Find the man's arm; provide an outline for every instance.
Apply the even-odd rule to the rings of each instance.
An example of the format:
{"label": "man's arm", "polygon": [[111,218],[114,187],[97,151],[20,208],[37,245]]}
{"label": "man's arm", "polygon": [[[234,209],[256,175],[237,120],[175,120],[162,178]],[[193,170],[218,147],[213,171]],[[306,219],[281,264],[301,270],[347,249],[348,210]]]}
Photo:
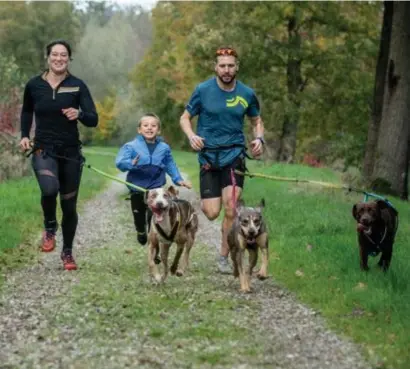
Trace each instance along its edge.
{"label": "man's arm", "polygon": [[180,124],[181,128],[188,138],[191,146],[195,151],[199,151],[200,150],[204,147],[203,138],[195,134],[192,128],[191,118],[191,114],[186,110],[185,110],[180,119]]}
{"label": "man's arm", "polygon": [[250,117],[251,122],[253,130],[254,137],[257,138],[259,137],[263,139],[264,133],[264,124],[262,120],[261,116],[257,116],[253,117]]}
{"label": "man's arm", "polygon": [[250,117],[251,125],[252,123],[253,132],[255,139],[251,142],[252,150],[252,154],[255,158],[256,157],[261,155],[263,151],[263,146],[265,142],[264,139],[264,124],[262,120],[261,116],[257,115],[259,116]]}
{"label": "man's arm", "polygon": [[181,128],[188,138],[189,139],[195,134],[192,129],[191,116],[191,114],[186,110],[185,109],[181,117],[180,118],[180,124]]}

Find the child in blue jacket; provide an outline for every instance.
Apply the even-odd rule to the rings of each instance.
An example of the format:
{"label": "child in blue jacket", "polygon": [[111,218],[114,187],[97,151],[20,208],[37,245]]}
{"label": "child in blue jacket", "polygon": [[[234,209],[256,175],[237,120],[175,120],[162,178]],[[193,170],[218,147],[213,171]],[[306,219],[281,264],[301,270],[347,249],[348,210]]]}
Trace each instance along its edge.
{"label": "child in blue jacket", "polygon": [[[166,172],[170,177],[175,185],[191,188],[190,182],[184,181],[172,156],[170,147],[159,136],[161,125],[160,119],[154,113],[147,113],[140,119],[138,127],[138,134],[134,140],[129,142],[122,146],[116,158],[116,167],[120,170],[127,173],[126,181],[148,190],[164,186],[166,182]],[[129,186],[131,193],[131,207],[137,232],[137,237],[138,241],[141,245],[145,245],[147,241],[147,234],[146,223],[150,221],[150,216],[147,217],[147,206],[144,200],[144,193]]]}

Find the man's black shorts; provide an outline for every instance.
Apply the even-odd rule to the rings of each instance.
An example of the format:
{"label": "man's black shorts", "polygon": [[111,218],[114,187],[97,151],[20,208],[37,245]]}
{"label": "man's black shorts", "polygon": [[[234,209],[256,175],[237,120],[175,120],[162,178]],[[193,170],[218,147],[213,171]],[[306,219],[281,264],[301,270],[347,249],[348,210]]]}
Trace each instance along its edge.
{"label": "man's black shorts", "polygon": [[[230,164],[224,167],[217,169],[207,169],[201,166],[200,173],[200,191],[201,199],[217,198],[222,196],[222,189],[228,186],[232,185],[231,176],[231,169],[236,169],[242,172],[245,172],[245,158],[239,157]],[[244,182],[244,176],[235,174],[236,186],[243,188]]]}

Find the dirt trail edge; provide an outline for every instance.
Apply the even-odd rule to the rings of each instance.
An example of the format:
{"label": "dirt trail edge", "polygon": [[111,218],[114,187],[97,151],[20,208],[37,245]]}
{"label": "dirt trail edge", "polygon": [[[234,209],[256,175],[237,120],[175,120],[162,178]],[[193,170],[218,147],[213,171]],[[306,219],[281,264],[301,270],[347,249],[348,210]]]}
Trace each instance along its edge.
{"label": "dirt trail edge", "polygon": [[262,282],[254,280],[255,293],[246,295],[237,293],[239,282],[231,276],[222,276],[216,273],[216,252],[220,242],[220,223],[207,221],[199,209],[199,198],[195,192],[181,189],[179,195],[195,204],[200,218],[200,231],[191,255],[191,267],[187,275],[181,278],[170,276],[165,286],[153,286],[147,276],[146,249],[137,244],[128,202],[124,200],[124,186],[113,182],[108,189],[87,203],[80,216],[74,252],[80,268],[77,272],[66,272],[61,268],[58,251],[40,256],[37,263],[8,275],[0,296],[0,368],[165,368],[208,368],[367,369],[372,367],[361,357],[357,346],[329,331],[318,314],[300,303],[289,293],[277,286],[272,278]]}

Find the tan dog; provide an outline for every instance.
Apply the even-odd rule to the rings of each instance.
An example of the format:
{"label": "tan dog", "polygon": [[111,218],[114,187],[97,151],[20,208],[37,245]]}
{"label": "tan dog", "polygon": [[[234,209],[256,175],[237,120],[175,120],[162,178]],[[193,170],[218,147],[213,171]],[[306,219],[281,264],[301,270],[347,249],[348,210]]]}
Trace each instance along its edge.
{"label": "tan dog", "polygon": [[[251,278],[253,269],[256,265],[258,258],[258,251],[260,248],[262,255],[262,262],[260,270],[256,276],[262,280],[267,278],[268,258],[268,236],[266,228],[262,215],[262,210],[265,205],[263,198],[260,204],[257,208],[245,207],[243,201],[238,202],[237,215],[228,235],[228,243],[230,250],[234,268],[233,272],[235,277],[239,277],[240,281],[240,290],[243,292],[251,292]],[[244,265],[244,257],[247,249],[249,256],[249,263],[246,269]]]}
{"label": "tan dog", "polygon": [[[198,227],[198,218],[193,207],[188,201],[177,198],[178,192],[172,185],[167,189],[162,188],[150,190],[147,194],[147,204],[153,214],[151,221],[151,225],[148,237],[148,262],[150,274],[158,283],[166,281],[168,273],[168,255],[170,247],[173,243],[177,244],[176,254],[170,269],[171,274],[182,276],[188,267],[190,251],[194,243]],[[159,252],[163,265],[163,272],[161,276],[159,269],[155,262]],[[179,262],[182,254],[182,261],[180,266]]]}

